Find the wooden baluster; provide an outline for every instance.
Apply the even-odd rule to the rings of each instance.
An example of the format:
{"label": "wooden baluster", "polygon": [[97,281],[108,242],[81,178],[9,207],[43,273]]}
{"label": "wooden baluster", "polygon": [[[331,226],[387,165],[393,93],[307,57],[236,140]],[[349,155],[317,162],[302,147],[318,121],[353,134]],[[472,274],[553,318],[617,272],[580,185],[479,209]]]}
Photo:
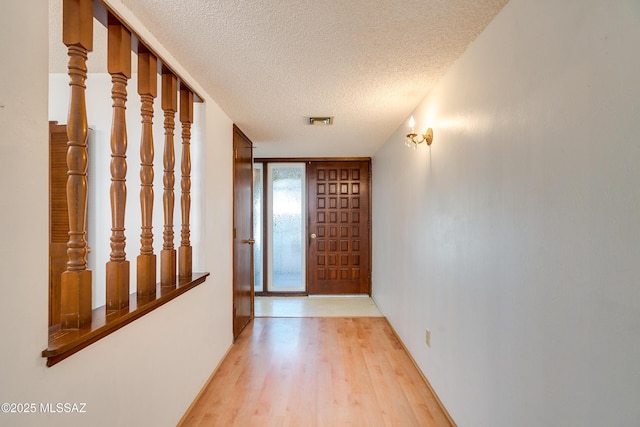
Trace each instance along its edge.
{"label": "wooden baluster", "polygon": [[70,103],[67,128],[68,144],[67,156],[68,176],[66,188],[69,219],[69,240],[67,246],[68,260],[66,270],[61,276],[61,325],[63,329],[77,329],[91,324],[91,271],[87,269],[87,243],[86,239],[87,225],[87,141],[88,131],[85,94],[85,83],[87,76],[86,63],[88,52],[92,50],[93,40],[93,0],[63,0],[63,42],[68,48],[68,72],[70,79]]}
{"label": "wooden baluster", "polygon": [[182,191],[181,200],[182,223],[181,232],[181,245],[179,249],[179,273],[180,277],[191,277],[192,273],[192,248],[190,244],[190,214],[191,198],[190,194],[191,184],[190,174],[191,170],[190,143],[191,136],[190,129],[193,122],[193,93],[189,89],[182,86],[180,92],[180,118],[182,125],[182,165],[181,169],[182,173],[181,186]]}
{"label": "wooden baluster", "polygon": [[111,249],[110,260],[106,266],[106,290],[107,310],[119,310],[129,306],[129,262],[126,258],[124,225],[126,198],[126,177],[127,165],[126,161],[127,139],[125,114],[127,94],[126,89],[127,81],[131,76],[131,36],[129,31],[114,17],[110,14],[108,24],[108,61],[107,68],[112,77],[113,118],[111,133],[111,169],[112,181],[110,191],[112,222]]}
{"label": "wooden baluster", "polygon": [[137,259],[137,296],[143,298],[149,298],[155,296],[156,290],[156,256],[153,252],[153,242],[152,219],[154,195],[153,187],[154,173],[153,168],[154,150],[152,122],[153,116],[153,105],[154,99],[157,95],[157,58],[144,47],[140,45],[138,53],[138,92],[141,98],[142,131],[140,149],[141,166],[140,173],[141,186],[140,197],[142,223],[141,230],[141,245],[140,254]]}
{"label": "wooden baluster", "polygon": [[174,171],[175,161],[174,141],[175,117],[178,108],[177,103],[177,77],[167,70],[163,70],[162,79],[162,106],[164,113],[164,121],[165,137],[163,163],[164,167],[163,183],[164,187],[163,198],[164,217],[163,248],[161,252],[161,286],[172,287],[176,285],[176,251],[174,245],[174,232],[173,225],[175,196],[174,195],[175,175]]}

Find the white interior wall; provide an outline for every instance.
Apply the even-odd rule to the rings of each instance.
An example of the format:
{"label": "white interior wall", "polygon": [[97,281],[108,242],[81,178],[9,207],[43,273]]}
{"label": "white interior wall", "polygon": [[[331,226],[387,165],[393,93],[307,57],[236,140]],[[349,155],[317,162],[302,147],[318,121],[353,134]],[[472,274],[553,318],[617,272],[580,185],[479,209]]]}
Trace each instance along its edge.
{"label": "white interior wall", "polygon": [[[86,414],[0,414],[0,425],[87,425],[104,426],[175,425],[201,388],[232,342],[231,300],[232,156],[232,122],[191,78],[190,84],[205,97],[204,127],[206,146],[196,161],[202,162],[205,204],[195,209],[204,222],[205,248],[193,264],[212,273],[205,283],[54,366],[48,369],[40,353],[47,346],[48,204],[48,30],[47,10],[40,1],[17,1],[2,2],[0,17],[0,50],[2,58],[15,58],[4,62],[0,84],[0,123],[4,131],[0,149],[0,179],[11,184],[2,187],[0,233],[4,242],[0,247],[0,262],[4,275],[0,305],[0,335],[3,340],[0,368],[0,401],[29,403],[86,402]],[[183,76],[190,76],[118,1],[109,1]]]}
{"label": "white interior wall", "polygon": [[[511,0],[414,112],[418,128],[434,127],[432,151],[423,145],[416,151],[405,148],[402,140],[409,127],[398,130],[373,158],[373,295],[459,426],[640,426],[640,295],[638,254],[640,250],[640,143],[640,4],[635,0],[606,1],[594,0]],[[432,331],[431,348],[425,345],[426,328]]]}

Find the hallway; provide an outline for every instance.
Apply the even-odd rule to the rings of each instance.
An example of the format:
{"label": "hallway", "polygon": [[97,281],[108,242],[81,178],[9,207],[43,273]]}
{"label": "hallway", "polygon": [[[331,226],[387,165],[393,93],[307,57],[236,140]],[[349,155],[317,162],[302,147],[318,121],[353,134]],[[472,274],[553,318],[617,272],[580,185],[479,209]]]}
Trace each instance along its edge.
{"label": "hallway", "polygon": [[416,426],[447,426],[451,425],[385,318],[381,317],[315,317],[311,318],[256,318],[247,326],[222,362],[217,371],[183,418],[181,425],[186,426]]}

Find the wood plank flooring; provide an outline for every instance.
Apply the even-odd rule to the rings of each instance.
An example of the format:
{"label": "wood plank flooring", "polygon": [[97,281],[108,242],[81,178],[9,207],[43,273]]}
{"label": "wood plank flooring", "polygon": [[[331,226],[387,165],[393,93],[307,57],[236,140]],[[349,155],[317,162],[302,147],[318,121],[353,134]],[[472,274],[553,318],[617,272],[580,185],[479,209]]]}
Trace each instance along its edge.
{"label": "wood plank flooring", "polygon": [[181,426],[289,426],[293,427],[358,426],[451,426],[447,418],[385,318],[256,318],[244,330],[205,388],[181,421]]}

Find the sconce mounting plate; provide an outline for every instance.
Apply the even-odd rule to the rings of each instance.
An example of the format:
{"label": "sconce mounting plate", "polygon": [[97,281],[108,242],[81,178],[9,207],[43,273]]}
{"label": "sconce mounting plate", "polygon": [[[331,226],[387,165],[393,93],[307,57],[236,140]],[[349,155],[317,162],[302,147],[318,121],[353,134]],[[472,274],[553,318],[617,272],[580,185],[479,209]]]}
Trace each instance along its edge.
{"label": "sconce mounting plate", "polygon": [[425,134],[424,135],[424,140],[426,143],[426,144],[430,146],[433,140],[433,132],[432,128],[428,128]]}

